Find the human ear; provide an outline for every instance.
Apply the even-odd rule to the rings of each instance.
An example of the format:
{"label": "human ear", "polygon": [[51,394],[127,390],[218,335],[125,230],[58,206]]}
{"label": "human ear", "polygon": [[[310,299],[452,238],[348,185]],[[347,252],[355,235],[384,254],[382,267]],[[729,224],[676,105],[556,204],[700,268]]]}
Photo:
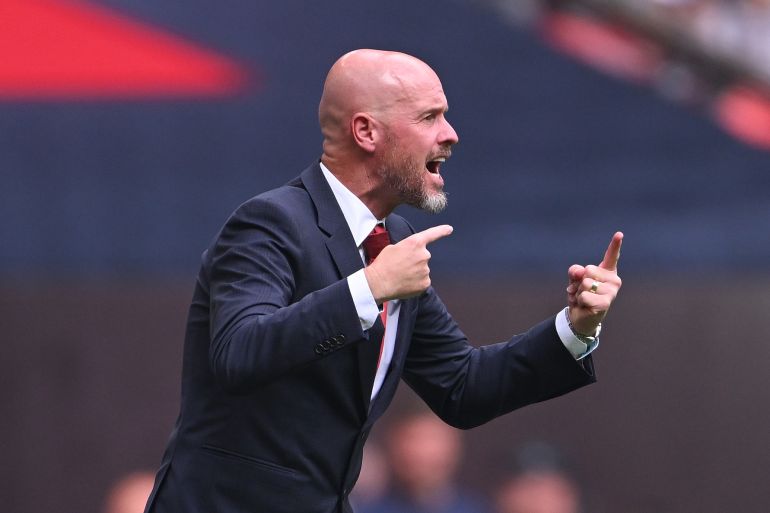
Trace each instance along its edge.
{"label": "human ear", "polygon": [[370,153],[374,152],[376,144],[376,122],[369,114],[363,113],[355,113],[351,119],[351,130],[354,141],[363,150]]}

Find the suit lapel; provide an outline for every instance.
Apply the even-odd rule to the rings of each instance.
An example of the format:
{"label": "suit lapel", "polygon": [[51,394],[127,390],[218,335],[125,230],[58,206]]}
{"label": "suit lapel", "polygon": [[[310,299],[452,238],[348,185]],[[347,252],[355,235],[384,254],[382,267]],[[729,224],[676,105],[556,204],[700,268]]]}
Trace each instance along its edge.
{"label": "suit lapel", "polygon": [[[400,379],[402,362],[408,349],[415,316],[411,313],[416,305],[417,297],[401,300],[398,324],[393,355],[388,371],[377,398],[371,408],[370,415],[371,419],[376,419],[381,416],[384,410],[390,402]],[[398,228],[404,223],[393,223],[386,219],[385,224],[391,236],[391,242],[396,243],[411,235],[410,231]]]}
{"label": "suit lapel", "polygon": [[379,393],[370,410],[370,417],[372,422],[381,416],[393,397],[401,377],[401,371],[406,354],[409,347],[410,337],[413,327],[415,317],[412,312],[415,307],[416,298],[411,298],[402,301],[399,313],[399,318],[396,336],[394,352],[388,371]]}
{"label": "suit lapel", "polygon": [[349,228],[331,189],[323,176],[319,165],[315,164],[306,169],[300,177],[316,208],[318,217],[317,222],[320,229],[329,236],[326,244],[333,261],[341,277],[346,277],[364,267],[363,263]]}
{"label": "suit lapel", "polygon": [[[326,244],[327,248],[341,279],[347,277],[365,266],[364,265],[352,235],[334,195],[323,175],[319,165],[315,164],[306,169],[300,177],[314,204],[318,215],[318,226],[328,237]],[[363,413],[368,414],[371,393],[375,377],[380,344],[384,331],[384,327],[379,317],[373,326],[365,333],[369,340],[361,343],[356,346]]]}

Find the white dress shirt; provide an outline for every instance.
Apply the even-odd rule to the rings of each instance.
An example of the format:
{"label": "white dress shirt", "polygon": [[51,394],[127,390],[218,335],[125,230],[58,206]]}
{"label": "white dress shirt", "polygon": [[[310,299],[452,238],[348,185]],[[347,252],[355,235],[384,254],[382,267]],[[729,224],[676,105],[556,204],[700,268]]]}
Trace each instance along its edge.
{"label": "white dress shirt", "polygon": [[[376,218],[361,200],[342,184],[322,162],[320,167],[341,209],[363,261],[365,260],[362,244],[377,224],[384,221]],[[373,326],[380,312],[368,284],[363,268],[347,277],[348,284],[363,330],[367,330]],[[401,301],[389,299],[388,304],[383,348],[371,395],[372,402],[380,389],[387,373],[393,355]],[[598,339],[590,347],[577,338],[570,327],[566,316],[560,314],[555,317],[555,327],[562,342],[574,357],[579,360],[591,353],[598,345]],[[378,341],[369,341],[369,343],[378,343]]]}

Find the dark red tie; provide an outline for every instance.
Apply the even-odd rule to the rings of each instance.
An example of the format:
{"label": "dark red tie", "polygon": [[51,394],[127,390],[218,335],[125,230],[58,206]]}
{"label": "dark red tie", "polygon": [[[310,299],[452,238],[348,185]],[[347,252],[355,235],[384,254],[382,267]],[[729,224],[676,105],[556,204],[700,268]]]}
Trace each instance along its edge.
{"label": "dark red tie", "polygon": [[[390,244],[390,236],[383,224],[377,224],[373,230],[363,242],[363,247],[367,265],[371,264],[385,247]],[[387,301],[382,304],[382,310],[380,317],[384,327],[386,327],[387,311]],[[384,330],[380,348],[380,353],[377,366],[378,368],[384,347],[385,334]]]}
{"label": "dark red tie", "polygon": [[363,242],[363,246],[367,265],[371,264],[385,247],[390,244],[390,239],[389,234],[384,226],[378,223],[373,230]]}

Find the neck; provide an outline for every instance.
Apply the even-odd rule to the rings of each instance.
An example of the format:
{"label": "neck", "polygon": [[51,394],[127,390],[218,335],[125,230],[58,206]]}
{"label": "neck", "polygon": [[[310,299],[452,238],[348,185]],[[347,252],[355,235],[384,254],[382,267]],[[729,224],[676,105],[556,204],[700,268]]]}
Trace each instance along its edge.
{"label": "neck", "polygon": [[374,172],[363,163],[350,163],[341,161],[324,154],[320,160],[327,168],[342,184],[362,201],[377,219],[383,219],[395,209],[397,202],[389,201],[390,194],[386,191]]}

